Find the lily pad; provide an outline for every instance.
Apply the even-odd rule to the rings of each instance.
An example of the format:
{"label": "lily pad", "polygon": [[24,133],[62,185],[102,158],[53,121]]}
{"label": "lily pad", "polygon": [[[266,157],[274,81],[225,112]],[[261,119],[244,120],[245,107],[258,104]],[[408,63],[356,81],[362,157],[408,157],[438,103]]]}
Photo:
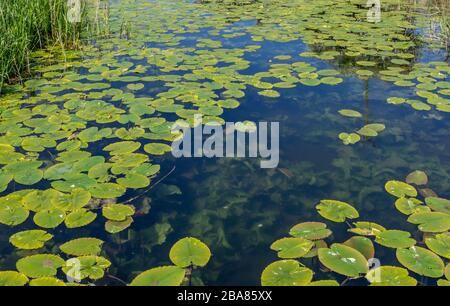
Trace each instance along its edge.
{"label": "lily pad", "polygon": [[375,241],[379,244],[391,248],[406,248],[414,246],[417,242],[413,239],[409,237],[412,235],[408,232],[399,230],[387,230],[382,232],[377,235]]}
{"label": "lily pad", "polygon": [[311,281],[313,276],[313,272],[309,269],[305,267],[300,266],[299,262],[295,260],[281,260],[270,264],[266,267],[262,273],[261,278],[261,286],[303,286],[308,285]]}
{"label": "lily pad", "polygon": [[386,230],[384,227],[376,223],[362,221],[364,222],[357,222],[353,223],[355,227],[348,230],[348,231],[359,235],[366,236],[376,236],[380,233]]}
{"label": "lily pad", "polygon": [[344,222],[348,219],[358,218],[359,214],[357,210],[353,207],[347,203],[335,200],[321,200],[321,202],[315,206],[321,216],[329,220],[336,222]]}
{"label": "lily pad", "polygon": [[0,271],[0,287],[9,286],[15,286],[13,287],[23,286],[28,283],[28,278],[23,274],[16,271]]}
{"label": "lily pad", "polygon": [[40,227],[49,229],[58,227],[64,221],[66,217],[66,213],[63,210],[59,209],[51,209],[49,210],[42,210],[35,214],[33,218],[34,223]]}
{"label": "lily pad", "polygon": [[409,276],[408,270],[402,268],[390,266],[383,266],[372,269],[367,273],[366,278],[371,284],[371,286],[417,286],[417,280]]}
{"label": "lily pad", "polygon": [[450,236],[447,234],[439,234],[433,237],[425,239],[425,243],[430,250],[439,255],[448,259],[450,259]]}
{"label": "lily pad", "polygon": [[54,277],[40,277],[42,278],[37,278],[30,281],[29,285],[31,286],[44,287],[42,286],[55,287],[59,287],[66,286],[66,285],[63,281],[58,279]]}
{"label": "lily pad", "polygon": [[134,207],[130,206],[131,205],[117,204],[108,204],[110,205],[105,205],[102,210],[102,213],[104,217],[110,220],[115,221],[124,221],[129,217],[134,215],[135,211]]}
{"label": "lily pad", "polygon": [[276,241],[272,244],[270,248],[278,252],[278,257],[285,259],[290,258],[299,258],[303,256],[309,252],[314,245],[312,241],[302,238],[295,238],[289,237],[291,238],[283,238]]}
{"label": "lily pad", "polygon": [[68,229],[69,228],[76,228],[85,226],[91,223],[95,220],[97,216],[95,213],[83,208],[79,209],[77,209],[73,211],[68,215],[64,221]]}
{"label": "lily pad", "polygon": [[151,143],[144,146],[144,151],[150,154],[155,155],[162,155],[168,152],[171,152],[172,149],[170,145],[159,143]]}
{"label": "lily pad", "polygon": [[359,112],[354,110],[348,109],[343,109],[338,111],[342,116],[349,117],[358,118],[362,117],[362,114]]}
{"label": "lily pad", "polygon": [[97,255],[101,252],[103,241],[99,239],[93,238],[79,238],[67,242],[61,245],[60,246],[61,251],[69,255],[78,256]]}
{"label": "lily pad", "polygon": [[111,262],[105,258],[98,256],[82,256],[80,257],[74,258],[67,260],[65,264],[62,268],[63,271],[67,276],[76,281],[81,281],[87,278],[92,280],[96,280],[100,279],[104,277],[105,270],[111,266]]}
{"label": "lily pad", "polygon": [[56,275],[58,269],[64,265],[64,260],[60,257],[56,255],[50,254],[36,254],[38,255],[33,255],[22,258],[17,261],[16,266],[18,271],[29,277],[34,278],[47,277]]}
{"label": "lily pad", "polygon": [[419,186],[423,185],[427,185],[428,181],[428,177],[425,172],[418,170],[416,170],[408,175],[406,178],[406,183],[410,184],[414,184]]}
{"label": "lily pad", "polygon": [[0,223],[10,226],[15,226],[25,222],[29,215],[29,211],[22,206],[18,203],[13,201],[5,201],[0,203]]}
{"label": "lily pad", "polygon": [[329,248],[318,249],[318,256],[321,263],[326,267],[332,271],[350,277],[357,277],[368,272],[368,263],[365,257],[358,251],[348,246],[341,244],[334,244]]}
{"label": "lily pad", "polygon": [[45,243],[53,238],[53,236],[45,231],[41,230],[30,230],[19,232],[11,236],[9,240],[11,244],[20,249],[25,249],[29,250],[34,249],[38,249],[43,247]]}
{"label": "lily pad", "polygon": [[437,278],[441,277],[444,273],[444,264],[442,260],[439,256],[428,250],[420,247],[415,246],[408,249],[397,249],[396,254],[397,258],[401,264],[410,270],[420,275],[421,275],[433,278]]}
{"label": "lily pad", "polygon": [[388,181],[385,185],[385,190],[390,194],[399,198],[406,197],[416,197],[417,195],[417,190],[412,186],[406,183],[400,181],[396,181],[392,180],[393,181]]}
{"label": "lily pad", "polygon": [[102,184],[98,184],[90,188],[89,187],[89,191],[93,197],[104,199],[116,198],[121,196],[126,193],[126,188],[120,185],[112,183],[104,183]]}
{"label": "lily pad", "polygon": [[304,238],[310,240],[320,240],[328,237],[332,234],[331,230],[327,229],[327,225],[325,223],[317,222],[304,222],[293,226],[288,233],[294,237],[300,238]]}
{"label": "lily pad", "polygon": [[211,256],[211,253],[207,245],[195,238],[191,237],[186,237],[176,242],[172,247],[170,251],[169,256],[172,262],[176,265],[183,268],[193,265],[203,267],[208,263]]}
{"label": "lily pad", "polygon": [[105,224],[105,229],[108,233],[115,234],[120,232],[126,229],[133,223],[133,218],[131,217],[129,217],[125,219],[127,220],[121,221],[116,221],[108,220]]}
{"label": "lily pad", "polygon": [[340,133],[338,137],[345,145],[349,145],[357,143],[361,140],[361,138],[358,134],[354,133]]}
{"label": "lily pad", "polygon": [[343,244],[352,248],[358,251],[362,254],[363,254],[365,258],[369,260],[369,259],[374,258],[375,254],[375,249],[373,244],[371,240],[368,238],[360,236],[354,236],[356,237],[352,237],[343,243]]}
{"label": "lily pad", "polygon": [[447,231],[450,229],[450,215],[444,213],[438,212],[419,212],[421,213],[416,213],[410,216],[407,221],[414,224],[417,224],[419,229],[424,232],[435,233],[439,233]]}
{"label": "lily pad", "polygon": [[130,284],[130,286],[180,286],[184,279],[186,270],[177,266],[162,266],[145,271],[139,274]]}
{"label": "lily pad", "polygon": [[425,203],[433,210],[439,212],[450,214],[450,200],[436,197],[428,197],[425,199]]}
{"label": "lily pad", "polygon": [[148,187],[150,185],[150,181],[146,176],[139,174],[134,174],[130,173],[125,176],[125,177],[117,179],[117,183],[122,186],[126,188],[129,188],[136,189]]}

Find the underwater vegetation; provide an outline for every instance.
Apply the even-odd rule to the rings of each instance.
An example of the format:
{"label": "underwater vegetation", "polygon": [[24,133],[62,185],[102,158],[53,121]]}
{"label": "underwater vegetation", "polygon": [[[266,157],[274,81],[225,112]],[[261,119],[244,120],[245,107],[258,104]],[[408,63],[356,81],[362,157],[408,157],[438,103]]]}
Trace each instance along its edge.
{"label": "underwater vegetation", "polygon": [[[20,51],[1,46],[13,45],[7,36],[0,37],[0,67],[9,75],[29,68],[30,76],[18,84],[5,85],[0,106],[0,285],[70,285],[75,284],[188,285],[218,282],[227,262],[240,262],[242,257],[233,247],[254,248],[272,243],[281,222],[314,219],[314,207],[306,205],[328,191],[331,198],[346,199],[355,191],[359,203],[379,193],[378,186],[370,185],[371,180],[397,176],[396,169],[427,168],[445,193],[449,185],[446,158],[421,152],[436,142],[435,152],[445,152],[448,130],[444,120],[450,111],[449,61],[437,55],[423,63],[419,50],[425,45],[438,55],[447,53],[445,38],[420,35],[421,26],[427,19],[416,10],[408,11],[395,0],[384,1],[381,22],[367,22],[365,1],[294,0],[286,1],[154,1],[134,0],[112,1],[103,13],[108,16],[108,29],[93,37],[66,26],[63,8],[49,24],[41,5],[59,5],[57,1],[26,1],[33,18],[43,15],[42,40],[22,39],[31,45],[17,45]],[[262,285],[331,285],[356,282],[393,285],[406,284],[448,284],[448,200],[438,198],[421,172],[414,172],[404,182],[389,181],[385,190],[398,198],[394,206],[409,217],[407,222],[418,225],[418,232],[386,228],[371,221],[359,221],[343,230],[319,221],[303,222],[293,227],[288,236],[270,245],[281,259],[268,266],[261,276]],[[250,98],[260,104],[254,109],[282,108],[280,104],[290,102],[310,114],[300,118],[309,119],[300,130],[311,134],[302,136],[308,143],[333,145],[331,155],[336,155],[326,170],[318,170],[312,163],[286,161],[281,168],[261,173],[251,161],[220,161],[209,168],[189,169],[179,181],[165,182],[180,164],[170,158],[171,142],[182,135],[170,133],[173,123],[193,126],[193,115],[202,113],[205,124],[219,125],[248,106]],[[413,112],[401,124],[378,113],[369,119],[369,112],[343,103],[331,111],[326,107],[315,112],[310,98],[316,89],[322,100],[332,103],[334,89],[364,83],[364,104],[369,105],[369,88],[378,82],[389,88],[381,100],[384,108]],[[380,208],[357,209],[342,201],[322,200],[316,207],[321,217],[341,225]],[[370,271],[369,260],[380,253],[381,264],[394,248],[400,266],[383,265]],[[19,1],[1,1],[2,13],[3,22],[18,12]],[[412,132],[412,122],[429,122],[428,117],[440,123],[437,133],[431,128]],[[273,119],[285,123],[286,138],[296,141],[299,128],[287,128],[286,112]],[[404,148],[386,147],[410,134],[419,140]],[[35,24],[22,23],[20,32],[29,36]],[[187,180],[195,199],[182,198]],[[238,120],[248,123],[256,110],[248,110]],[[312,119],[319,123],[315,132],[305,127]],[[67,50],[80,36],[85,38],[75,50]],[[366,162],[359,153],[373,144]],[[288,211],[297,203],[305,204],[300,210]],[[20,28],[9,21],[8,32]],[[256,119],[268,121],[269,111]],[[371,161],[374,154],[382,161],[374,165]],[[268,198],[273,206],[268,208],[261,198]],[[257,279],[262,268],[251,271]],[[16,22],[31,20],[26,15]]]}

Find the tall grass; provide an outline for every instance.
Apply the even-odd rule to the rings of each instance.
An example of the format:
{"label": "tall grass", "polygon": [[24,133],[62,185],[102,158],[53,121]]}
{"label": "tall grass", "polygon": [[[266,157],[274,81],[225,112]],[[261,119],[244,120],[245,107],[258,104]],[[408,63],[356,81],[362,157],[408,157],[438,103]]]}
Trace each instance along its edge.
{"label": "tall grass", "polygon": [[82,25],[78,23],[69,23],[67,19],[67,0],[0,0],[0,92],[5,82],[20,81],[30,70],[30,56],[33,50],[51,45],[57,44],[65,48],[72,48],[78,45],[80,29]]}

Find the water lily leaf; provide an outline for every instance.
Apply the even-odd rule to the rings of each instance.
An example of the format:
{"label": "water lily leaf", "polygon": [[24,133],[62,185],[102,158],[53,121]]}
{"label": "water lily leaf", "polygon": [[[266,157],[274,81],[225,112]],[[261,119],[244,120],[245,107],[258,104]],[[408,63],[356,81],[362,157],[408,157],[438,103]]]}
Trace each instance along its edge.
{"label": "water lily leaf", "polygon": [[0,223],[11,226],[15,226],[25,222],[29,215],[29,211],[16,202],[10,202],[4,201],[6,202],[0,202]]}
{"label": "water lily leaf", "polygon": [[416,170],[408,175],[406,178],[406,182],[409,184],[414,184],[419,186],[422,185],[427,185],[428,181],[428,177],[425,172],[418,170]]}
{"label": "water lily leaf", "polygon": [[32,185],[37,183],[42,180],[43,176],[43,171],[42,171],[38,169],[29,168],[31,169],[27,169],[20,171],[14,173],[14,179],[18,184],[27,185]]}
{"label": "water lily leaf", "polygon": [[379,244],[391,248],[406,248],[414,246],[417,242],[411,238],[411,234],[409,232],[397,230],[387,230],[382,232],[377,235],[375,241]]}
{"label": "water lily leaf", "polygon": [[308,285],[311,281],[313,276],[313,272],[309,269],[305,267],[300,266],[299,262],[295,260],[282,260],[269,264],[263,271],[261,277],[261,286],[303,286]]}
{"label": "water lily leaf", "polygon": [[16,233],[11,236],[9,240],[11,244],[20,249],[28,249],[26,250],[37,249],[43,247],[45,243],[53,238],[53,236],[45,231],[41,230],[27,230],[29,231],[24,231]]}
{"label": "water lily leaf", "polygon": [[429,211],[429,208],[423,205],[422,206],[423,202],[415,198],[398,198],[395,203],[395,207],[402,213],[408,215],[410,215],[417,212],[426,212],[427,208]]}
{"label": "water lily leaf", "polygon": [[134,215],[135,211],[134,207],[130,206],[131,205],[117,204],[107,204],[109,205],[105,205],[102,209],[102,213],[104,217],[110,220],[115,221],[124,221],[129,217]]}
{"label": "water lily leaf", "polygon": [[327,225],[325,223],[317,222],[304,222],[294,226],[290,229],[289,234],[295,237],[300,238],[304,238],[310,240],[319,240],[324,239],[328,237],[332,234],[331,230],[327,229]]}
{"label": "water lily leaf", "polygon": [[320,215],[325,218],[334,222],[344,222],[348,219],[358,218],[359,214],[357,210],[347,203],[335,200],[322,200],[316,207]]}
{"label": "water lily leaf", "polygon": [[118,178],[117,181],[118,184],[126,188],[129,188],[136,189],[148,187],[150,185],[150,181],[146,176],[139,174],[133,174],[129,173],[123,178]]}
{"label": "water lily leaf", "polygon": [[91,195],[97,198],[103,199],[116,198],[121,196],[126,193],[126,188],[120,185],[112,183],[104,183],[102,184],[98,184],[90,188],[89,189],[89,193],[90,191]]}
{"label": "water lily leaf", "polygon": [[276,241],[272,244],[270,248],[278,252],[278,257],[285,259],[290,258],[299,258],[303,256],[309,252],[314,245],[313,242],[303,238],[294,238],[291,237],[287,238],[283,238]]}
{"label": "water lily leaf", "polygon": [[409,276],[408,270],[402,268],[390,266],[383,266],[372,269],[367,273],[366,278],[371,284],[371,286],[417,286],[417,280]]}
{"label": "water lily leaf", "polygon": [[385,185],[385,190],[390,194],[399,198],[406,197],[416,197],[417,195],[417,190],[412,186],[406,183],[400,181],[396,181],[392,180],[393,181],[388,181]]}
{"label": "water lily leaf", "polygon": [[47,277],[56,275],[58,269],[64,265],[64,260],[60,257],[56,255],[50,254],[36,254],[38,255],[33,255],[22,258],[17,261],[16,266],[18,271],[29,277],[34,278]]}
{"label": "water lily leaf", "polygon": [[337,281],[333,280],[321,280],[317,281],[314,281],[308,284],[308,286],[316,286],[325,287],[340,286],[340,285]]}
{"label": "water lily leaf", "polygon": [[139,274],[130,284],[130,286],[180,286],[184,279],[186,270],[177,266],[162,266],[145,271]]}
{"label": "water lily leaf", "polygon": [[126,220],[122,221],[116,221],[108,220],[105,224],[105,229],[108,233],[115,234],[120,232],[128,228],[133,222],[133,218],[131,217],[127,217]]}
{"label": "water lily leaf", "polygon": [[87,278],[92,280],[96,280],[100,279],[104,277],[105,270],[111,266],[111,262],[104,257],[96,256],[83,256],[67,260],[65,264],[62,268],[63,272],[69,277],[74,280],[79,282]]}
{"label": "water lily leaf", "polygon": [[448,280],[441,279],[437,281],[437,285],[439,286],[443,286],[447,287],[450,286],[450,281]]}
{"label": "water lily leaf", "polygon": [[28,283],[28,279],[24,274],[14,271],[0,271],[0,287],[8,286],[12,286],[16,287],[23,286]]}
{"label": "water lily leaf", "polygon": [[362,117],[362,114],[359,112],[354,110],[348,109],[342,109],[338,111],[342,116],[349,117],[357,118]]}
{"label": "water lily leaf", "polygon": [[415,246],[408,249],[397,249],[396,256],[399,262],[408,269],[420,275],[435,278],[441,277],[444,273],[444,264],[442,260],[439,256],[428,250],[420,247]]}
{"label": "water lily leaf", "polygon": [[314,242],[314,246],[313,247],[308,253],[301,257],[306,258],[312,258],[318,255],[318,250],[322,248],[326,248],[328,247],[327,243],[323,240],[316,240],[312,242]]}
{"label": "water lily leaf", "polygon": [[54,199],[58,196],[59,192],[51,188],[46,190],[36,190],[32,191],[26,195],[24,197],[22,201],[23,205],[28,209],[35,212],[38,212],[42,210],[48,210],[52,208],[52,203]]}
{"label": "water lily leaf", "polygon": [[447,234],[439,234],[433,237],[425,239],[425,243],[430,250],[439,255],[448,259],[450,259],[450,236]]}
{"label": "water lily leaf", "polygon": [[62,281],[54,277],[42,277],[40,278],[32,279],[29,284],[31,286],[43,287],[44,286],[53,287],[57,287],[66,286],[66,284]]}
{"label": "water lily leaf", "polygon": [[426,204],[433,210],[439,212],[450,214],[450,200],[436,197],[427,197],[425,200]]}
{"label": "water lily leaf", "polygon": [[348,230],[348,231],[358,235],[367,236],[376,236],[380,233],[386,230],[384,227],[378,224],[371,222],[356,222],[352,224],[355,226],[355,227]]}
{"label": "water lily leaf", "polygon": [[368,272],[368,263],[365,257],[358,251],[348,246],[341,244],[337,244],[335,243],[329,248],[318,249],[318,256],[321,263],[330,270],[343,275],[350,277],[357,277]]}
{"label": "water lily leaf", "polygon": [[416,213],[410,216],[407,221],[414,224],[417,224],[419,229],[423,232],[439,233],[447,231],[450,229],[450,215],[444,213],[438,212],[419,212],[421,213]]}
{"label": "water lily leaf", "polygon": [[58,227],[64,220],[66,216],[66,212],[60,209],[51,209],[49,210],[42,210],[35,214],[33,218],[34,223],[40,227],[49,229]]}
{"label": "water lily leaf", "polygon": [[162,155],[168,152],[171,152],[172,149],[171,146],[167,145],[168,144],[155,143],[151,143],[144,146],[144,151],[150,154],[155,155]]}
{"label": "water lily leaf", "polygon": [[62,193],[55,197],[52,202],[55,207],[64,211],[71,211],[79,208],[83,208],[85,206],[89,203],[91,199],[91,195],[89,191],[79,188],[74,188],[70,194],[64,194]]}
{"label": "water lily leaf", "polygon": [[139,142],[127,141],[124,141],[120,142],[112,143],[104,148],[104,151],[108,151],[111,155],[118,155],[123,154],[132,153],[139,149],[141,145]]}
{"label": "water lily leaf", "polygon": [[361,138],[358,134],[354,133],[340,133],[338,137],[345,145],[349,145],[357,143],[361,140]]}
{"label": "water lily leaf", "polygon": [[258,92],[259,95],[272,98],[277,98],[281,96],[280,93],[274,90],[265,90]]}
{"label": "water lily leaf", "polygon": [[78,256],[93,255],[97,255],[101,252],[103,241],[99,239],[93,238],[79,238],[67,242],[61,245],[60,246],[61,251],[69,255]]}
{"label": "water lily leaf", "polygon": [[176,265],[183,268],[193,265],[203,267],[208,263],[211,256],[211,253],[207,245],[195,238],[191,237],[186,237],[176,242],[172,247],[170,251],[169,256],[172,262]]}
{"label": "water lily leaf", "polygon": [[66,218],[64,221],[67,228],[76,228],[85,226],[91,223],[96,219],[97,215],[94,213],[83,208],[79,209],[77,209],[72,211]]}
{"label": "water lily leaf", "polygon": [[373,244],[371,240],[365,237],[357,236],[353,237],[352,237],[343,243],[343,244],[352,248],[358,251],[362,254],[363,254],[365,258],[369,260],[369,259],[374,258],[375,254],[375,249]]}

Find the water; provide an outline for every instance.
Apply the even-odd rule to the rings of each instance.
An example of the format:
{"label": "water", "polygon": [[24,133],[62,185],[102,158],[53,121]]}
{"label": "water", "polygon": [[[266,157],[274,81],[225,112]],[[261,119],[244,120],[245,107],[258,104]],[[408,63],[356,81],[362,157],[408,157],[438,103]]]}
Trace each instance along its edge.
{"label": "water", "polygon": [[[297,223],[309,221],[325,221],[317,213],[314,207],[321,199],[338,199],[352,204],[360,213],[360,220],[376,222],[388,228],[413,232],[417,240],[421,238],[415,226],[406,222],[406,217],[394,208],[395,199],[384,191],[385,182],[392,179],[403,180],[407,174],[416,169],[424,170],[430,177],[429,187],[445,198],[450,198],[449,171],[450,163],[449,116],[448,112],[415,110],[409,105],[390,105],[385,100],[393,96],[416,98],[412,87],[399,87],[376,76],[369,79],[358,78],[354,72],[355,65],[348,56],[328,60],[299,56],[302,52],[311,51],[313,47],[300,38],[287,42],[271,41],[256,42],[251,39],[259,25],[251,13],[241,15],[243,20],[234,20],[220,28],[224,32],[243,32],[242,36],[231,38],[211,35],[214,19],[222,21],[226,10],[221,8],[223,16],[216,10],[203,17],[207,28],[175,35],[184,38],[175,48],[195,48],[198,39],[207,38],[221,41],[224,49],[242,48],[256,44],[262,47],[255,52],[246,52],[242,58],[250,64],[238,73],[245,75],[252,75],[270,69],[271,64],[305,61],[318,69],[336,69],[342,73],[343,83],[333,86],[323,84],[313,87],[298,84],[290,89],[277,88],[281,98],[269,98],[258,95],[259,88],[248,86],[238,108],[226,110],[220,117],[227,121],[235,122],[243,120],[280,122],[280,163],[277,169],[260,169],[258,159],[228,158],[218,159],[194,158],[175,159],[168,154],[152,159],[153,163],[161,163],[161,172],[151,181],[157,184],[140,197],[141,190],[127,190],[126,194],[118,199],[118,203],[137,197],[132,203],[139,208],[143,202],[151,205],[150,213],[136,217],[130,228],[116,235],[105,233],[101,216],[92,224],[77,230],[55,229],[55,241],[61,243],[75,237],[94,236],[105,240],[104,254],[112,263],[109,274],[128,282],[139,272],[157,266],[171,264],[168,255],[170,248],[178,239],[188,236],[198,237],[209,246],[213,255],[207,266],[194,272],[194,283],[210,285],[259,285],[262,270],[278,258],[269,246],[277,239],[288,236],[289,229]],[[147,41],[146,37],[162,33],[161,26],[151,25],[165,6],[170,7],[172,16],[179,16],[178,24],[199,24],[198,12],[189,11],[190,5],[200,6],[194,3],[177,6],[169,1],[155,1],[159,7],[154,13],[151,8],[140,11],[132,0],[120,5],[112,1],[112,19],[128,18],[131,25],[130,41],[119,44],[119,62],[130,61],[137,65],[149,66],[146,61],[136,56],[140,51],[135,47],[143,44],[148,48],[173,48],[161,43]],[[8,237],[19,229],[31,229],[34,223],[30,220],[12,229],[1,225],[0,246],[0,269],[14,269],[15,259],[22,257],[8,242]],[[365,138],[355,145],[345,146],[338,138],[339,133],[355,131],[369,122],[386,124],[386,130],[376,137]],[[413,63],[425,63],[433,61],[449,62],[445,49],[429,48],[425,45],[412,47],[415,55]],[[394,250],[376,246],[376,255],[383,265],[397,265]],[[334,233],[331,241],[344,241],[350,237],[347,232],[348,225],[326,222]],[[320,271],[317,259],[307,261],[316,273],[317,279],[333,278],[343,282],[344,277]],[[137,96],[152,97],[167,90],[160,82],[155,86],[147,86]],[[112,140],[106,139],[88,146],[93,155],[108,156],[101,149]],[[363,114],[362,118],[347,118],[337,114],[340,109],[353,109]],[[276,20],[284,26],[296,17],[285,12],[285,21]],[[157,67],[151,66],[144,76],[158,75]],[[10,184],[2,195],[24,187]],[[44,189],[51,186],[44,180],[32,188]],[[97,284],[121,284],[107,277]],[[285,61],[273,59],[279,55],[291,55],[291,59]],[[124,89],[125,83],[112,81],[112,87]],[[171,31],[177,25],[169,22],[170,16],[163,16]],[[110,123],[110,127],[132,126],[132,124]],[[82,68],[77,71],[82,75],[89,74],[88,68]],[[164,113],[160,115],[174,121],[175,115]],[[268,15],[260,17],[267,22],[276,22]],[[168,74],[185,75],[184,70]],[[96,122],[89,122],[89,126],[97,126]],[[143,16],[133,20],[136,13]],[[98,40],[99,45],[104,46],[104,41]],[[142,138],[142,144],[151,142]],[[371,60],[379,61],[376,55]],[[125,106],[116,102],[117,107]],[[106,59],[99,57],[100,63]],[[450,81],[448,73],[445,80]]]}

